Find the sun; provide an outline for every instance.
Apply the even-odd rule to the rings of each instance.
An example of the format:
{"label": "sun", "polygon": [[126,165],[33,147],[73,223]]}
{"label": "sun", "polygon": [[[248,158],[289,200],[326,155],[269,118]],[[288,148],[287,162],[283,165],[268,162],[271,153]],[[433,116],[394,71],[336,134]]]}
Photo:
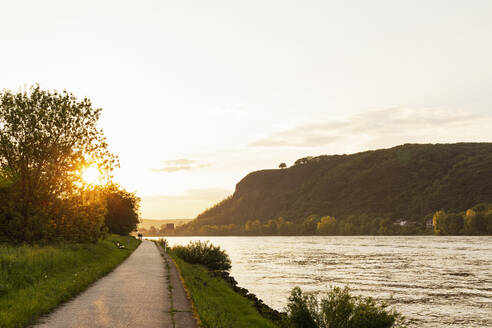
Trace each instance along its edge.
{"label": "sun", "polygon": [[82,174],[82,178],[86,184],[97,185],[102,184],[102,176],[100,171],[97,167],[91,166],[83,170]]}

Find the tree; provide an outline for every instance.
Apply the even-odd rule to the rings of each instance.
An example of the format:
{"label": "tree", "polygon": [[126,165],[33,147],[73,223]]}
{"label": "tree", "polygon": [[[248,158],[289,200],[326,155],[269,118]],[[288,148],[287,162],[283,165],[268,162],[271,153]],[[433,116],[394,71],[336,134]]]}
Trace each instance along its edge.
{"label": "tree", "polygon": [[439,235],[457,235],[462,233],[463,227],[463,216],[459,214],[455,213],[447,213],[443,211],[439,211],[434,214],[433,218],[433,222],[434,232]]}
{"label": "tree", "polygon": [[317,225],[320,221],[320,218],[316,215],[311,215],[307,217],[303,222],[304,233],[308,235],[315,235],[316,233]]}
{"label": "tree", "polygon": [[475,235],[487,234],[487,219],[483,212],[479,212],[469,209],[466,213],[464,219],[464,226],[466,234]]}
{"label": "tree", "polygon": [[279,168],[282,169],[286,168],[287,167],[286,163],[280,163]]}
{"label": "tree", "polygon": [[385,219],[380,219],[379,222],[378,234],[381,235],[392,235],[394,232],[394,225],[391,219],[387,218],[383,218]]}
{"label": "tree", "polygon": [[278,230],[277,223],[275,220],[269,219],[268,222],[263,225],[263,233],[266,235],[274,235],[278,234]]}
{"label": "tree", "polygon": [[338,221],[333,217],[331,216],[326,216],[321,218],[319,223],[317,224],[317,228],[318,234],[323,235],[335,235],[337,232]]}
{"label": "tree", "polygon": [[[48,220],[48,227],[39,227],[45,229],[46,235],[41,238],[47,240],[68,240],[80,242],[89,241],[95,242],[108,231],[104,224],[104,217],[107,211],[106,206],[106,202],[102,194],[93,190],[79,189],[68,197],[63,199],[58,199],[58,202],[51,212],[54,216]],[[39,235],[44,230],[37,231]]]}
{"label": "tree", "polygon": [[247,221],[244,228],[244,232],[248,235],[259,235],[261,231],[261,222],[258,220],[250,220],[252,221]]}
{"label": "tree", "polygon": [[9,229],[9,239],[30,241],[47,238],[61,226],[76,218],[63,216],[67,208],[72,208],[76,205],[83,205],[86,186],[84,186],[81,176],[83,169],[91,164],[95,165],[105,174],[106,180],[110,180],[113,168],[118,165],[117,158],[109,152],[103,131],[96,126],[102,109],[93,108],[89,99],[85,98],[79,101],[69,92],[45,91],[36,85],[25,90],[14,93],[8,90],[0,91],[0,180],[4,182],[2,194],[4,206],[0,210],[0,224]]}
{"label": "tree", "polygon": [[313,160],[313,157],[311,156],[306,156],[308,157],[301,158],[295,161],[294,165],[299,165],[306,164]]}
{"label": "tree", "polygon": [[159,231],[158,230],[155,226],[151,226],[148,232],[149,235],[152,236],[157,236]]}
{"label": "tree", "polygon": [[104,192],[107,205],[107,212],[105,216],[105,223],[109,230],[109,232],[127,236],[130,232],[135,231],[139,222],[139,216],[140,198],[133,193],[127,191],[115,184],[111,184],[104,189]]}
{"label": "tree", "polygon": [[488,235],[492,235],[492,211],[490,211],[486,214],[485,214],[487,229],[487,233]]}
{"label": "tree", "polygon": [[445,212],[441,210],[436,212],[433,217],[432,223],[433,225],[434,233],[440,235],[445,234],[445,224],[446,218],[447,216]]}
{"label": "tree", "polygon": [[302,234],[302,225],[293,223],[293,222],[282,220],[282,224],[278,224],[278,231],[280,235],[298,235]]}

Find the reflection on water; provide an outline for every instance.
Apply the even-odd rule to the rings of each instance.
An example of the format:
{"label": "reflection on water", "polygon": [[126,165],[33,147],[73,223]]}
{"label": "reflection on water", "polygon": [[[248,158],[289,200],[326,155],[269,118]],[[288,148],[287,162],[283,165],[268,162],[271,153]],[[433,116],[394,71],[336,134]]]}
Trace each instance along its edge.
{"label": "reflection on water", "polygon": [[348,285],[354,293],[373,297],[393,305],[408,318],[416,320],[415,327],[492,327],[492,237],[446,237],[424,236],[398,237],[339,237],[168,237],[170,245],[185,244],[190,240],[209,240],[227,251],[232,261],[231,273],[241,286],[248,289],[269,305],[277,309],[283,309],[290,291],[295,286],[299,286],[304,290],[321,292],[331,285],[342,286]]}

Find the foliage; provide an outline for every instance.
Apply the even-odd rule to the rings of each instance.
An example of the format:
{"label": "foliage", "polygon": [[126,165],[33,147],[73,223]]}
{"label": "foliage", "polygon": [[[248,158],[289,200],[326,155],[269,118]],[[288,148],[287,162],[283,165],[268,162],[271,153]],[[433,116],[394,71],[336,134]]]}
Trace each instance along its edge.
{"label": "foliage", "polygon": [[351,295],[347,287],[343,289],[336,287],[331,288],[325,297],[320,300],[312,294],[305,294],[299,287],[295,287],[292,291],[286,311],[288,316],[288,325],[295,328],[379,328],[404,327],[404,320],[402,316],[394,310],[388,310],[386,304],[379,304],[369,297],[355,296]]}
{"label": "foliage", "polygon": [[[48,246],[0,246],[0,328],[12,328],[23,327],[34,322],[41,315],[49,312],[62,302],[66,301],[85,289],[92,283],[109,272],[126,258],[141,243],[134,238],[111,235],[107,239],[94,243],[64,243]],[[115,245],[116,241],[122,244],[128,249],[118,249]]]}
{"label": "foliage", "polygon": [[339,220],[330,216],[320,218],[316,215],[310,215],[300,223],[285,220],[284,218],[271,219],[266,222],[262,222],[258,220],[248,221],[243,225],[238,224],[220,225],[205,225],[201,226],[195,221],[179,227],[176,230],[176,234],[185,235],[200,235],[207,236],[214,235],[218,236],[229,235],[264,235],[268,236],[277,235],[399,235],[430,234],[425,225],[425,220],[415,221],[406,221],[404,226],[388,218],[371,218],[366,215],[356,216],[350,216]]}
{"label": "foliage", "polygon": [[283,163],[283,162],[279,164],[279,168],[282,169],[286,168],[287,167],[286,163]]}
{"label": "foliage", "polygon": [[225,251],[220,249],[220,246],[215,246],[208,241],[204,242],[198,241],[191,241],[187,246],[176,246],[171,249],[178,256],[189,263],[203,265],[212,270],[221,270],[228,271],[231,267],[231,262],[229,256]]}
{"label": "foliage", "polygon": [[443,211],[437,211],[433,217],[433,224],[435,233],[441,235],[457,235],[462,233],[464,225],[463,220],[463,216],[459,214],[455,213],[447,213]]}
{"label": "foliage", "polygon": [[309,156],[307,157],[301,158],[295,161],[294,164],[294,165],[298,165],[307,164],[313,161],[316,161],[316,159],[311,156]]}
{"label": "foliage", "polygon": [[163,249],[167,251],[167,250],[169,246],[168,240],[164,238],[159,238],[157,241],[157,242]]}
{"label": "foliage", "polygon": [[96,240],[103,226],[104,216],[100,209],[104,207],[100,199],[86,199],[92,188],[83,184],[81,177],[82,170],[89,165],[97,165],[100,170],[105,173],[106,180],[111,179],[113,168],[118,165],[116,157],[109,152],[103,132],[96,126],[102,109],[94,109],[89,99],[78,100],[72,94],[65,91],[61,93],[41,90],[39,86],[34,86],[26,90],[15,93],[8,90],[0,91],[0,225],[5,231],[3,238],[15,241],[48,241],[54,238]]}
{"label": "foliage", "polygon": [[324,217],[322,217],[320,221],[317,225],[317,231],[322,235],[335,235],[337,231],[337,221],[334,217],[328,216]]}
{"label": "foliage", "polygon": [[177,265],[195,307],[198,313],[203,327],[224,328],[270,328],[276,327],[275,324],[261,316],[249,300],[233,291],[230,286],[224,279],[214,276],[205,268],[199,265],[188,263],[182,260],[174,250],[169,253]]}
{"label": "foliage", "polygon": [[487,230],[487,218],[486,214],[482,212],[474,211],[472,208],[466,211],[465,217],[463,217],[465,233],[470,234],[485,234]]}
{"label": "foliage", "polygon": [[[358,235],[360,230],[372,234],[385,234],[423,232],[426,218],[432,218],[432,214],[439,210],[454,213],[459,213],[479,203],[492,202],[492,143],[459,143],[455,144],[407,144],[391,148],[346,155],[338,155],[301,158],[294,166],[280,170],[264,170],[250,173],[237,184],[233,195],[199,215],[196,220],[180,229],[182,234],[233,234],[234,229],[243,235],[246,223],[259,221],[264,226],[271,220],[283,217],[287,230],[298,228],[309,215],[316,214],[320,217],[333,216],[337,221],[337,234],[347,230]],[[400,219],[415,223],[410,227],[400,228],[393,225]],[[372,227],[365,223],[365,219],[376,225]],[[297,229],[298,234],[306,233]]]}
{"label": "foliage", "polygon": [[57,200],[56,212],[48,222],[51,228],[46,236],[52,241],[68,240],[78,242],[90,241],[95,242],[108,231],[104,225],[104,217],[107,212],[106,207],[106,203],[104,197],[93,189],[89,190],[81,189],[74,192],[62,200]]}
{"label": "foliage", "polygon": [[105,187],[102,191],[105,197],[106,201],[107,212],[105,216],[105,223],[109,230],[109,232],[123,235],[127,235],[131,232],[136,230],[139,222],[139,216],[140,198],[136,196],[136,194],[125,190],[116,184],[112,184]]}
{"label": "foliage", "polygon": [[303,294],[299,287],[295,287],[292,291],[290,297],[289,297],[286,311],[288,316],[288,321],[290,325],[294,327],[311,328],[317,328],[319,319],[318,318],[318,301],[314,295]]}
{"label": "foliage", "polygon": [[434,214],[433,221],[434,233],[440,235],[458,235],[462,234],[471,235],[492,235],[492,204],[487,204],[483,203],[473,207],[472,209],[468,209],[465,213],[447,213],[444,211],[439,211]]}

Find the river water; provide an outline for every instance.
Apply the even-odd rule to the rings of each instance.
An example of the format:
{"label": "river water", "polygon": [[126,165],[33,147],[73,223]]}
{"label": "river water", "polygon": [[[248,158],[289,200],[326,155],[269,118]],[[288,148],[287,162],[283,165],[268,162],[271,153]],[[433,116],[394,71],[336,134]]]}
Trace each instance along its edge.
{"label": "river water", "polygon": [[388,303],[408,318],[414,320],[413,327],[492,327],[492,237],[384,236],[343,236],[329,237],[309,236],[305,237],[168,237],[171,246],[178,244],[186,244],[191,240],[208,240],[226,250],[232,261],[231,275],[235,277],[241,287],[245,287],[273,308],[281,310],[285,307],[291,288],[299,285],[304,291],[322,292],[330,286],[349,286],[354,294],[369,296]]}

